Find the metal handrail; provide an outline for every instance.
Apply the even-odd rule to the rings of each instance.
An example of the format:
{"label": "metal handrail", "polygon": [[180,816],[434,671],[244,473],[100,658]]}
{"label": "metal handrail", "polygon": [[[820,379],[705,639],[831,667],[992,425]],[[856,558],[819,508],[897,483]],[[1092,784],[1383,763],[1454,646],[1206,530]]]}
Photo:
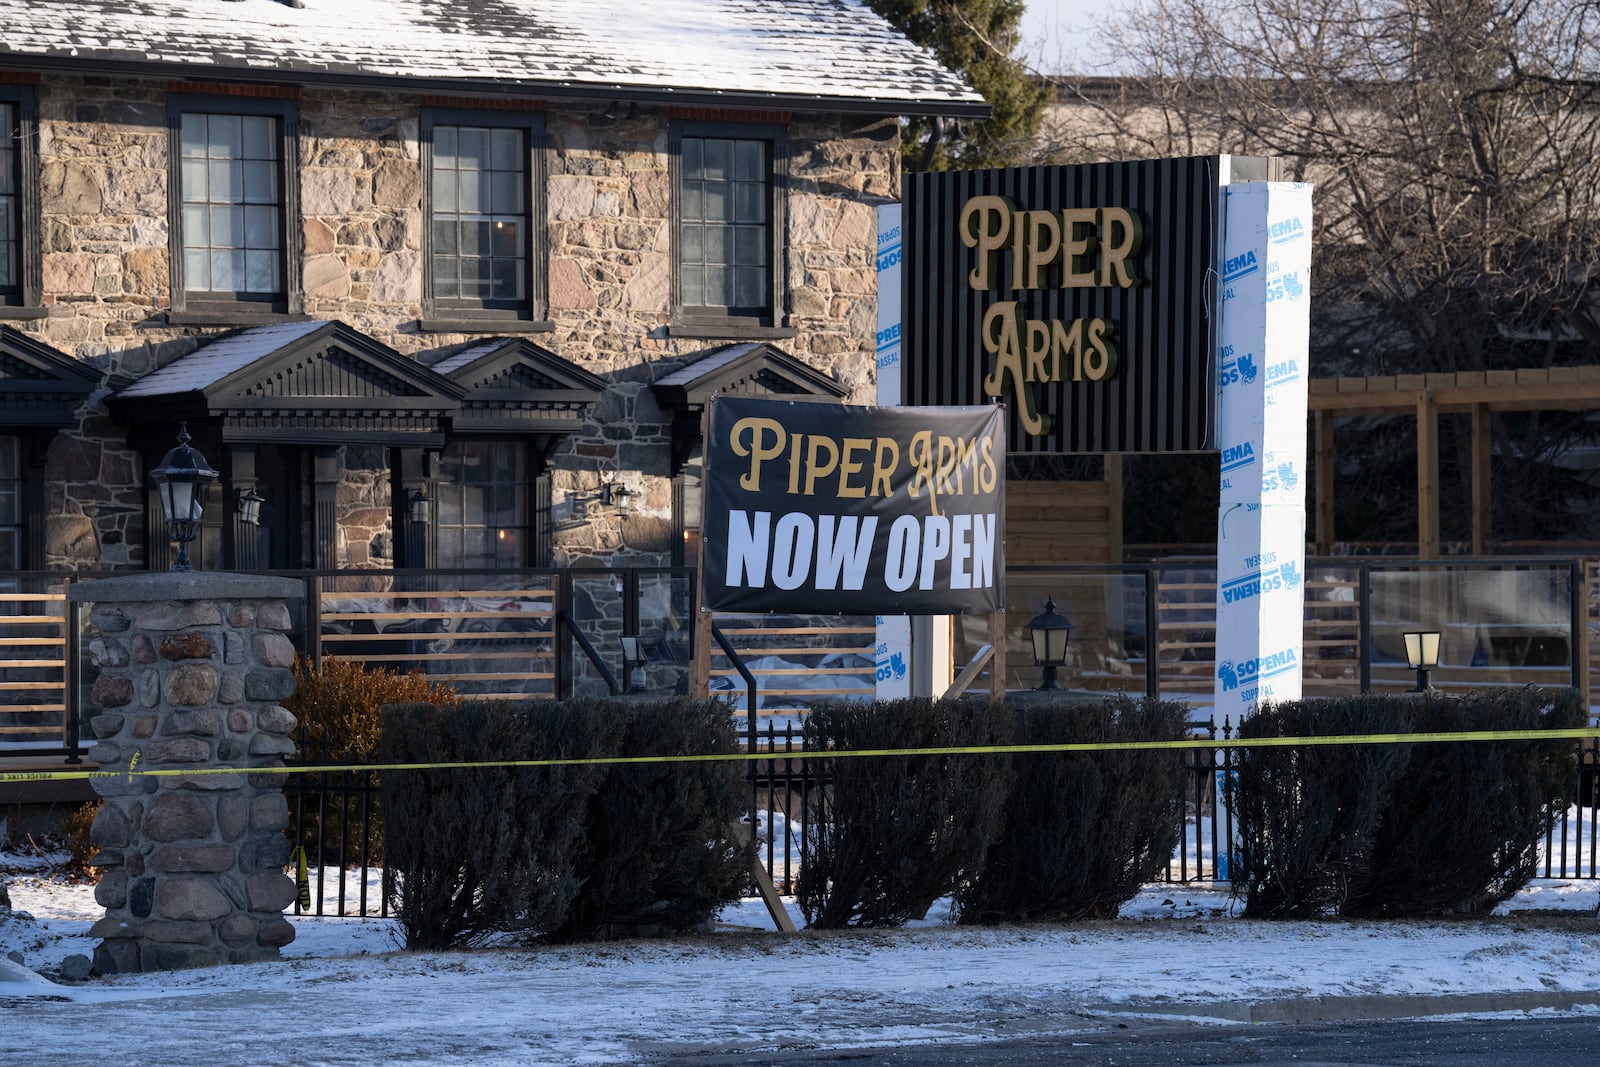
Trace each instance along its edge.
{"label": "metal handrail", "polygon": [[985,644],[980,647],[950,686],[938,699],[943,700],[951,700],[962,696],[981,671],[993,658],[995,650],[993,645]]}
{"label": "metal handrail", "polygon": [[582,631],[564,609],[556,613],[557,626],[565,626],[568,633],[577,643],[588,659],[600,673],[607,685],[610,695],[617,696],[621,688],[615,676]]}

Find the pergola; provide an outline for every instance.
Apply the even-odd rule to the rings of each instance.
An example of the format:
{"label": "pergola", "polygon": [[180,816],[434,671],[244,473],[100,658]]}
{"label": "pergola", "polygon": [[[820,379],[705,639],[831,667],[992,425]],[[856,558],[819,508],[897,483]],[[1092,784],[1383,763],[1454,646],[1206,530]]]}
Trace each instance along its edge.
{"label": "pergola", "polygon": [[1438,416],[1442,413],[1471,413],[1471,551],[1482,556],[1489,531],[1491,494],[1489,414],[1495,411],[1600,410],[1600,366],[1581,367],[1320,379],[1310,379],[1308,407],[1313,416],[1316,472],[1313,550],[1318,555],[1331,554],[1333,542],[1334,417],[1414,414],[1417,422],[1418,559],[1436,559],[1440,555]]}

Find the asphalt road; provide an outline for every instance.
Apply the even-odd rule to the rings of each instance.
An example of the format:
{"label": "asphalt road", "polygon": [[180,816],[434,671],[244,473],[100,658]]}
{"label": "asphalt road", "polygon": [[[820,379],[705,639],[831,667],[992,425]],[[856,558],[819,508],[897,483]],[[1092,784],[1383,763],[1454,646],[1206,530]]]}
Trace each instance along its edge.
{"label": "asphalt road", "polygon": [[1347,1022],[1332,1024],[1242,1024],[1197,1026],[1183,1022],[1087,1023],[1083,1031],[1028,1039],[970,1044],[921,1045],[890,1049],[792,1050],[774,1054],[690,1055],[650,1061],[656,1067],[811,1067],[836,1064],[851,1067],[1074,1067],[1078,1065],[1129,1067],[1171,1067],[1185,1065],[1273,1067],[1337,1065],[1353,1067],[1593,1067],[1600,1052],[1600,1014],[1591,1013],[1555,1018],[1508,1018]]}

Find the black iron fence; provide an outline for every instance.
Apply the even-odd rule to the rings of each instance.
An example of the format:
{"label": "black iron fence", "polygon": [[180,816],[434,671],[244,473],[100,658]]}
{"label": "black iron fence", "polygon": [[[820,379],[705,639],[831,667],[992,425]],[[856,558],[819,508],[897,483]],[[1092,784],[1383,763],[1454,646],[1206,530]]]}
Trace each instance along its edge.
{"label": "black iron fence", "polygon": [[[382,865],[381,817],[377,809],[378,773],[353,769],[327,773],[289,775],[287,789],[292,815],[291,835],[306,857],[311,903],[304,911],[319,916],[388,916]],[[771,722],[757,730],[748,773],[760,860],[780,893],[792,894],[804,864],[807,823],[828,818],[829,783],[826,756],[805,750],[800,725]],[[1191,724],[1191,737],[1216,742],[1216,746],[1184,750],[1185,808],[1177,846],[1159,881],[1175,885],[1227,883],[1230,875],[1226,843],[1233,839],[1232,813],[1216,798],[1226,795],[1226,778],[1235,771],[1238,750],[1229,744],[1234,729],[1208,720]],[[1600,881],[1600,740],[1586,739],[1574,748],[1579,771],[1576,795],[1555,820],[1543,844],[1539,878]],[[315,744],[301,748],[305,765],[337,765],[337,754]]]}

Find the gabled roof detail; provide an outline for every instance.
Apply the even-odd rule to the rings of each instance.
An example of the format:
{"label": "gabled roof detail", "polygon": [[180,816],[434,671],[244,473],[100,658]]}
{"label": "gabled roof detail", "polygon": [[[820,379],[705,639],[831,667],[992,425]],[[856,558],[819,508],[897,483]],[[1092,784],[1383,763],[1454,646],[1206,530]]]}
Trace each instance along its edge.
{"label": "gabled roof detail", "polygon": [[710,350],[698,359],[659,379],[651,387],[662,409],[671,412],[671,447],[672,469],[674,475],[690,457],[701,436],[701,414],[707,401],[716,395],[739,395],[840,403],[850,390],[793,356],[767,343],[738,343]]}
{"label": "gabled roof detail", "polygon": [[843,399],[849,390],[793,356],[767,343],[739,343],[711,350],[700,358],[658,380],[652,387],[663,407],[699,409],[710,397],[721,394],[760,396],[781,396],[836,401]]}
{"label": "gabled roof detail", "polygon": [[432,370],[447,376],[466,392],[460,414],[452,421],[455,429],[482,432],[545,433],[566,434],[578,430],[588,409],[597,403],[606,386],[604,380],[522,337],[473,342],[455,350],[444,350],[443,357],[432,363]]}
{"label": "gabled roof detail", "polygon": [[60,428],[76,425],[75,410],[87,395],[97,387],[101,379],[100,373],[69,356],[7,325],[0,325],[0,427],[49,427]]}
{"label": "gabled roof detail", "polygon": [[459,412],[464,388],[340,321],[314,321],[249,328],[222,335],[126,387],[107,400],[114,415],[134,423],[177,418],[223,420],[225,437],[234,440],[281,440],[285,432],[303,434],[302,443],[370,442],[395,443],[415,440],[418,433],[442,440],[442,420]]}
{"label": "gabled roof detail", "polygon": [[0,0],[0,65],[55,69],[76,68],[102,75],[138,74],[199,79],[431,88],[681,104],[689,106],[809,108],[899,114],[987,115],[989,106],[963,80],[857,0],[651,0],[647,3],[599,5],[590,0],[305,0],[295,7],[267,0]]}

